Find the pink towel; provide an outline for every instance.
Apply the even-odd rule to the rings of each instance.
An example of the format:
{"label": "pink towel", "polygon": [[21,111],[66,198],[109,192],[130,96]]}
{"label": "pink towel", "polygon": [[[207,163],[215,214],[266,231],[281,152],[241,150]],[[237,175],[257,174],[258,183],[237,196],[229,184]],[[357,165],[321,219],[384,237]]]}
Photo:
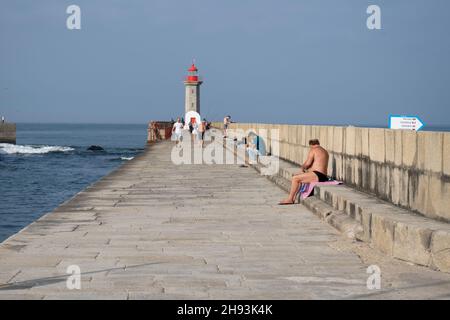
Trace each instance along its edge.
{"label": "pink towel", "polygon": [[310,195],[314,189],[315,186],[328,185],[339,185],[344,183],[342,181],[330,180],[332,181],[320,182],[315,182],[307,184],[302,184],[299,191],[300,191],[300,198],[303,200],[310,196]]}

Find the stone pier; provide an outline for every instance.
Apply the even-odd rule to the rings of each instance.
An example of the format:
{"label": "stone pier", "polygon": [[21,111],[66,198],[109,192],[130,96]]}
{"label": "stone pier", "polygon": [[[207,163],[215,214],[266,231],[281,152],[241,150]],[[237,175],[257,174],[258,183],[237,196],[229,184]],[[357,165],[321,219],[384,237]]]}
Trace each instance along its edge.
{"label": "stone pier", "polygon": [[0,123],[0,143],[8,143],[15,144],[16,142],[16,124],[10,123]]}
{"label": "stone pier", "polygon": [[[150,144],[144,152],[1,244],[0,249],[0,299],[271,299],[363,299],[450,298],[450,274],[408,264],[385,255],[363,243],[349,240],[302,205],[278,206],[276,202],[285,196],[285,192],[252,168],[235,165],[174,165],[170,157],[173,144],[169,141]],[[369,265],[378,265],[381,271],[381,290],[367,288]],[[81,273],[81,289],[67,289],[68,266],[79,266]]]}

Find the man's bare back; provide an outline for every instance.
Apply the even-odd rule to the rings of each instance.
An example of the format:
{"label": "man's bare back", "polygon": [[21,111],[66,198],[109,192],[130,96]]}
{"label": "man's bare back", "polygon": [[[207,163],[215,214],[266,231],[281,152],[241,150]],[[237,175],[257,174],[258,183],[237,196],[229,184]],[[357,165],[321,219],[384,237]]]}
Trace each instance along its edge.
{"label": "man's bare back", "polygon": [[322,173],[327,176],[328,167],[329,155],[327,151],[323,148],[320,146],[312,146],[310,150],[310,154],[312,159],[312,163],[308,171],[317,171]]}

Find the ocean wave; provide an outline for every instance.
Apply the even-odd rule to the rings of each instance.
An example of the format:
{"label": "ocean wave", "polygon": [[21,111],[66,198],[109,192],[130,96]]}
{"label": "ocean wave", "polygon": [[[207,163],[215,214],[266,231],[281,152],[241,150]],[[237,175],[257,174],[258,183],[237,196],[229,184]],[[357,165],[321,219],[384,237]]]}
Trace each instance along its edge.
{"label": "ocean wave", "polygon": [[125,160],[129,161],[135,158],[133,157],[121,157],[121,160]]}
{"label": "ocean wave", "polygon": [[7,154],[44,154],[54,152],[66,152],[76,150],[70,147],[56,146],[37,146],[23,145],[19,145],[0,143],[0,153]]}

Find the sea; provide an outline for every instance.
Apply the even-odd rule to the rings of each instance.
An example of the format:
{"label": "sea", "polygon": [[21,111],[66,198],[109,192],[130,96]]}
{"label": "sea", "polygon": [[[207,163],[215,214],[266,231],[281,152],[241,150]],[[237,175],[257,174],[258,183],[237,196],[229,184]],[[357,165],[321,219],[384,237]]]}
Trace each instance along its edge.
{"label": "sea", "polygon": [[[26,124],[17,123],[17,145],[0,143],[0,242],[19,231],[43,215],[53,210],[59,205],[99,179],[133,158],[145,149],[147,130],[147,124]],[[92,151],[87,149],[92,145],[101,147],[105,150]]]}

